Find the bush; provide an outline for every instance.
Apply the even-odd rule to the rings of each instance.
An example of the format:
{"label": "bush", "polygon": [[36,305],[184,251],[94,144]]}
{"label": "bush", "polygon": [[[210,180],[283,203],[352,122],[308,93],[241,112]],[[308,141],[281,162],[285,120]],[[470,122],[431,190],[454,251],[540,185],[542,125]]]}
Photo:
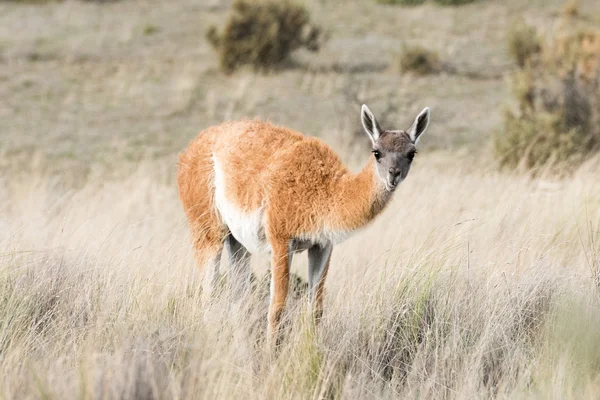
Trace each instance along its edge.
{"label": "bush", "polygon": [[512,26],[507,35],[508,49],[510,54],[515,60],[520,67],[524,67],[529,59],[540,51],[540,43],[536,32],[534,28],[528,25],[522,20]]}
{"label": "bush", "polygon": [[502,167],[514,168],[521,166],[528,168],[536,168],[547,166],[557,172],[567,173],[578,165],[590,155],[598,150],[600,145],[600,30],[558,35],[548,44],[522,58],[516,58],[521,69],[514,74],[512,81],[512,88],[519,110],[506,109],[503,130],[494,134],[494,148],[496,157]]}
{"label": "bush", "polygon": [[574,17],[572,18],[579,16],[580,12],[580,7],[579,0],[567,0],[567,2],[562,6],[561,11],[562,14],[567,17]]}
{"label": "bush", "polygon": [[420,5],[425,3],[425,0],[376,0],[377,2],[381,4],[400,5],[405,5],[409,6]]}
{"label": "bush", "polygon": [[525,168],[540,168],[550,164],[567,168],[563,172],[569,171],[573,165],[579,165],[591,148],[598,143],[589,135],[585,135],[581,129],[573,128],[568,131],[559,115],[548,113],[543,113],[536,115],[519,116],[509,111],[505,111],[503,135],[496,135],[494,140],[496,154],[501,165],[514,168],[522,164]]}
{"label": "bush", "polygon": [[441,64],[439,56],[436,52],[427,49],[421,46],[410,46],[404,48],[397,58],[397,66],[400,72],[412,72],[419,75],[424,75],[438,73],[441,69]]}
{"label": "bush", "polygon": [[[376,0],[377,3],[384,4],[389,4],[407,6],[412,6],[424,4],[428,0]],[[448,6],[460,5],[475,2],[479,0],[432,0],[435,2],[442,5],[450,5]]]}
{"label": "bush", "polygon": [[480,0],[434,0],[437,4],[453,6],[466,4],[475,2]]}
{"label": "bush", "polygon": [[250,65],[259,70],[271,69],[287,59],[292,51],[303,47],[316,52],[319,47],[320,29],[310,24],[308,11],[303,7],[288,1],[268,0],[257,1],[249,0],[236,0],[232,6],[232,12],[221,34],[214,25],[209,28],[206,35],[208,40],[218,53],[221,69],[227,73],[231,73],[243,65]]}
{"label": "bush", "polygon": [[[38,4],[38,5],[50,3],[56,3],[64,1],[62,0],[0,0],[0,3],[5,2],[11,3],[26,4]],[[120,1],[122,0],[81,0],[82,2],[99,3],[110,3]]]}

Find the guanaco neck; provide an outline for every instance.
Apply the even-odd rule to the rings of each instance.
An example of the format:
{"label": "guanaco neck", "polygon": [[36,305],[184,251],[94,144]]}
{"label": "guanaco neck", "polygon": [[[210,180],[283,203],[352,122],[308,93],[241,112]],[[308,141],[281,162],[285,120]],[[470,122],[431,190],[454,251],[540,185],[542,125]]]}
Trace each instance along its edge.
{"label": "guanaco neck", "polygon": [[375,218],[385,207],[391,198],[392,193],[386,189],[384,184],[377,175],[376,166],[376,162],[372,157],[370,160],[359,173],[355,174],[349,172],[341,177],[338,182],[336,201],[332,202],[330,226],[335,229],[345,231],[351,231],[359,228],[367,224]]}

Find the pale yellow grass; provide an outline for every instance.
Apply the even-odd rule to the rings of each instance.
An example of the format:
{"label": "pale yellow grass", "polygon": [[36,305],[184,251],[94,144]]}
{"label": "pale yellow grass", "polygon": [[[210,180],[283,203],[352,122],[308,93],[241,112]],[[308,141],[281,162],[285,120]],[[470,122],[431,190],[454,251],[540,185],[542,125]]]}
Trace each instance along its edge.
{"label": "pale yellow grass", "polygon": [[[469,159],[452,159],[442,155],[419,155],[413,170],[382,217],[335,250],[327,285],[325,319],[316,330],[308,320],[303,296],[291,296],[285,339],[277,357],[268,358],[263,340],[266,323],[267,291],[261,277],[251,298],[235,301],[225,288],[210,304],[203,304],[184,221],[173,182],[174,168],[148,164],[126,179],[111,181],[91,181],[79,190],[61,190],[60,180],[14,179],[1,182],[8,199],[0,204],[0,399],[135,398],[464,398],[513,397],[596,398],[600,385],[600,315],[596,274],[600,267],[600,183],[597,178],[598,161],[589,163],[567,181],[546,181],[499,174]],[[267,272],[267,258],[258,258],[253,265],[259,278]],[[295,271],[304,277],[305,256],[295,259]]]}

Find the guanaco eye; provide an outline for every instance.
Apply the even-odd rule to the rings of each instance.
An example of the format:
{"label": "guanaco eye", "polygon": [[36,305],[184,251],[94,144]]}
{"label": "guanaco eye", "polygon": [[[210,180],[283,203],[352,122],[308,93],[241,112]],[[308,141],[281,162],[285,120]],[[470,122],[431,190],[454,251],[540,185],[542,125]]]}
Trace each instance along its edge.
{"label": "guanaco eye", "polygon": [[377,150],[373,150],[372,152],[374,155],[377,161],[379,161],[381,157],[381,155],[380,151]]}
{"label": "guanaco eye", "polygon": [[408,161],[412,162],[415,156],[416,152],[415,150],[411,151],[407,154]]}

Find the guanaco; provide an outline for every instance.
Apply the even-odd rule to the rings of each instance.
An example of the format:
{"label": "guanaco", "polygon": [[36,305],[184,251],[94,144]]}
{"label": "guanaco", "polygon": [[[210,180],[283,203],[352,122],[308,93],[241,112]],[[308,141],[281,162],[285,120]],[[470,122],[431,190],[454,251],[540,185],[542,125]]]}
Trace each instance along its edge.
{"label": "guanaco", "polygon": [[211,127],[201,132],[180,157],[177,179],[180,199],[187,217],[197,264],[204,272],[204,290],[208,293],[216,282],[223,247],[227,248],[232,278],[250,284],[250,255],[258,253],[271,253],[271,291],[267,334],[269,339],[276,338],[288,291],[290,264],[294,253],[308,250],[308,276],[309,300],[315,318],[320,319],[323,312],[324,285],[334,245],[340,243],[353,232],[369,223],[385,208],[398,185],[406,178],[416,153],[416,145],[429,123],[430,108],[423,109],[408,130],[383,130],[367,106],[362,105],[361,122],[372,144],[372,156],[360,173],[351,173],[333,150],[321,140],[269,122],[245,119]]}

